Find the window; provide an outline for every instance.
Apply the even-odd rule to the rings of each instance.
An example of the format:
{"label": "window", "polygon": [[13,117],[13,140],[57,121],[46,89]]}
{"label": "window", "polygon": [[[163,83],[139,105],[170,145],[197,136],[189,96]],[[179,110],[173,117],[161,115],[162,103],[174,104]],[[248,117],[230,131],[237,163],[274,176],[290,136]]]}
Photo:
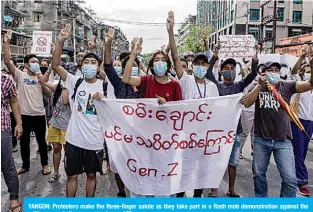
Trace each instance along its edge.
{"label": "window", "polygon": [[278,8],[278,21],[284,21],[284,8]]}
{"label": "window", "polygon": [[303,0],[293,0],[293,4],[303,4]]}
{"label": "window", "polygon": [[35,0],[34,3],[42,3],[42,0]]}
{"label": "window", "polygon": [[41,17],[41,13],[35,12],[33,12],[33,21],[36,22],[40,22]]}
{"label": "window", "polygon": [[254,29],[249,28],[248,33],[248,34],[253,35],[256,40],[259,40],[259,31],[257,29],[253,28]]}
{"label": "window", "polygon": [[260,17],[260,10],[258,9],[250,9],[250,21],[259,21]]}
{"label": "window", "polygon": [[273,32],[272,31],[268,31],[267,29],[265,36],[266,41],[267,40],[271,40],[273,37]]}
{"label": "window", "polygon": [[292,22],[295,23],[302,23],[302,11],[293,11],[293,17]]}
{"label": "window", "polygon": [[278,3],[282,3],[283,5],[284,1],[285,0],[279,0]]}

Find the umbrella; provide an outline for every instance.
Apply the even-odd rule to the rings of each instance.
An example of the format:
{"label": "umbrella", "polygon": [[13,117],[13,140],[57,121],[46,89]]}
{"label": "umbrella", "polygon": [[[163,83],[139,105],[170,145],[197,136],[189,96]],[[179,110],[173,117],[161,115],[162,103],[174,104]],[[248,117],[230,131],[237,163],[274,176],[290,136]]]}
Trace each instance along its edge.
{"label": "umbrella", "polygon": [[272,92],[280,104],[282,108],[289,116],[292,120],[299,128],[301,130],[306,133],[306,132],[302,124],[299,119],[295,113],[291,108],[289,105],[282,97],[278,92],[276,88],[271,84],[268,82],[266,82],[266,85],[268,89]]}

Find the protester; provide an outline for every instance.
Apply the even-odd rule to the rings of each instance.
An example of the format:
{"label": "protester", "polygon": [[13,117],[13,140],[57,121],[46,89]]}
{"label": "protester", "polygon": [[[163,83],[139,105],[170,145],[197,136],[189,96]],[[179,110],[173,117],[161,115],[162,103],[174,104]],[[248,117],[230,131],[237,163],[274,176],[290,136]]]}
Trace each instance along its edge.
{"label": "protester", "polygon": [[[52,116],[52,96],[44,96],[43,99],[46,115],[46,120],[47,124],[48,124]],[[40,62],[40,70],[43,76],[47,72],[50,66],[50,64],[48,60],[46,59],[42,59]],[[49,144],[47,144],[48,148],[48,152],[50,152],[52,150],[52,146]],[[51,79],[50,77],[50,81],[54,82],[54,77]],[[39,150],[37,150],[36,154],[40,154]]]}
{"label": "protester", "polygon": [[[311,196],[307,186],[308,184],[308,173],[305,161],[308,149],[309,143],[313,133],[313,101],[312,90],[306,92],[293,95],[292,101],[292,105],[296,114],[298,115],[300,121],[305,128],[305,132],[301,131],[294,122],[291,122],[291,126],[293,138],[292,141],[295,159],[295,163],[297,182],[297,188],[299,193],[304,196]],[[300,63],[301,65],[307,56],[310,58],[313,56],[307,55],[306,51],[303,51],[297,62],[293,68],[291,74],[291,79],[295,80],[300,82],[309,80],[311,73],[310,64],[304,63],[300,68]]]}
{"label": "protester", "polygon": [[10,30],[4,37],[4,61],[13,76],[17,84],[22,117],[23,127],[24,132],[21,138],[21,147],[22,167],[17,170],[19,175],[29,171],[30,167],[30,135],[33,128],[39,148],[43,175],[47,175],[51,173],[50,169],[48,166],[48,158],[47,145],[45,140],[46,128],[45,110],[43,102],[43,95],[47,96],[51,96],[51,92],[49,88],[46,87],[40,79],[42,77],[39,66],[39,61],[36,55],[26,55],[24,59],[25,68],[27,69],[27,72],[23,72],[14,67],[10,62],[10,42],[12,33]]}
{"label": "protester", "polygon": [[174,80],[169,79],[167,75],[171,66],[171,63],[167,55],[163,51],[158,51],[153,54],[149,63],[149,68],[153,75],[148,75],[139,77],[137,76],[131,76],[131,71],[137,54],[141,51],[139,48],[140,45],[137,40],[137,44],[133,52],[131,53],[130,58],[127,64],[123,74],[123,82],[128,84],[132,86],[137,86],[140,92],[144,94],[145,98],[154,98],[158,97],[160,103],[164,103],[170,101],[178,101],[182,99],[181,89],[178,82]]}
{"label": "protester", "polygon": [[65,168],[67,176],[66,195],[68,197],[75,197],[78,183],[78,175],[85,173],[87,177],[86,188],[86,197],[94,197],[96,188],[96,172],[100,172],[102,175],[102,167],[104,152],[104,136],[97,116],[97,112],[92,100],[94,96],[105,96],[105,86],[103,82],[96,77],[96,76],[100,69],[100,59],[93,53],[89,53],[85,55],[82,61],[82,72],[85,79],[69,74],[61,65],[61,56],[64,43],[69,37],[71,34],[71,25],[67,24],[61,31],[59,37],[59,41],[56,47],[52,62],[52,66],[63,81],[65,81],[65,87],[69,93],[72,112],[71,118],[67,130],[66,137],[65,160]]}
{"label": "protester", "polygon": [[[217,81],[212,71],[213,69],[213,64],[215,64],[218,59],[219,47],[220,47],[218,43],[215,48],[215,52],[210,61],[210,66],[208,71],[205,77],[217,85],[220,96],[224,96],[231,95],[243,92],[246,87],[254,80],[257,75],[258,57],[258,53],[259,47],[256,47],[256,53],[253,59],[252,64],[252,71],[244,78],[238,82],[234,82],[236,75],[236,64],[237,64],[235,60],[231,58],[225,60],[221,65],[221,73],[223,77],[223,82]],[[235,190],[236,168],[239,163],[241,141],[240,140],[240,135],[242,131],[242,128],[240,120],[237,128],[235,140],[230,157],[228,168],[229,180],[229,191],[227,192],[227,196],[232,197],[241,197]],[[212,193],[209,194],[209,196],[214,197],[217,195],[217,189],[212,189]]]}
{"label": "protester", "polygon": [[[140,54],[142,47],[142,39],[135,38],[134,40],[135,46],[130,56],[123,74],[123,82],[124,82],[132,86],[136,86],[139,88],[139,92],[143,93],[145,98],[158,98],[158,103],[163,104],[170,101],[177,101],[182,100],[182,96],[181,89],[178,82],[175,80],[169,79],[167,75],[171,67],[171,63],[166,53],[162,51],[158,51],[154,52],[149,62],[149,68],[153,75],[148,75],[139,77],[137,76],[131,76],[131,71],[135,61],[137,55]],[[174,24],[174,14],[172,11],[168,13],[167,26],[169,33]],[[136,194],[130,191],[130,197],[138,197],[142,195]],[[180,64],[179,57],[175,61],[176,65]],[[182,69],[181,64],[180,67],[175,67]]]}
{"label": "protester", "polygon": [[[11,75],[9,76],[13,77],[6,65],[5,66],[3,59],[1,62],[1,72],[4,74]],[[12,151],[14,153],[18,151],[16,135],[15,137],[13,131],[12,133],[12,142],[13,146]],[[10,113],[11,125],[11,129],[15,129],[16,125],[16,124],[13,112],[11,111],[11,107],[10,109]],[[12,58],[10,60],[11,64],[15,67],[17,67],[17,65],[16,61]],[[15,85],[16,87],[16,85],[15,81],[13,81]]]}
{"label": "protester", "polygon": [[[254,90],[244,97],[242,101],[246,107],[250,107],[255,102],[255,131],[254,150],[253,165],[254,185],[255,195],[258,197],[268,197],[268,188],[266,175],[272,152],[274,155],[275,161],[281,177],[282,179],[280,197],[296,197],[297,183],[296,177],[295,162],[292,145],[291,141],[292,137],[290,125],[290,118],[280,105],[278,101],[271,91],[269,91],[266,83],[273,85],[285,101],[289,103],[293,94],[298,93],[303,93],[312,89],[313,87],[313,76],[311,73],[309,80],[300,82],[292,81],[285,81],[280,79],[280,74],[281,64],[269,62],[259,66],[262,71],[259,83],[254,89]],[[313,60],[311,60],[311,68],[313,65]]]}
{"label": "protester", "polygon": [[[112,85],[114,89],[115,97],[118,99],[132,99],[143,98],[143,94],[140,93],[136,87],[126,84],[122,81],[121,76],[125,69],[127,63],[129,59],[129,53],[122,53],[119,57],[122,61],[122,62],[115,60],[112,65],[111,58],[111,48],[114,35],[114,29],[110,28],[106,36],[106,39],[104,55],[104,69],[105,73]],[[115,173],[115,178],[117,185],[119,191],[117,195],[119,197],[126,197],[125,186],[118,173]],[[139,74],[138,68],[140,64],[139,60],[136,57],[132,70],[132,75],[138,76]],[[101,72],[100,74],[101,78],[102,76]]]}
{"label": "protester", "polygon": [[[21,205],[19,201],[19,182],[17,173],[14,162],[14,159],[12,155],[12,149],[11,132],[13,129],[13,136],[19,139],[23,133],[21,113],[17,96],[17,92],[15,84],[13,78],[7,74],[2,72],[1,75],[1,171],[3,174],[5,182],[8,188],[8,192],[10,193],[10,206],[9,210],[13,212],[21,211]],[[16,128],[11,128],[10,109],[10,105],[15,119],[16,124]],[[5,48],[9,48],[5,44]]]}
{"label": "protester", "polygon": [[77,70],[75,76],[83,77],[82,70],[81,71],[82,65],[82,59],[84,58],[85,54],[84,52],[79,52],[78,54],[77,52],[76,58],[76,62]]}

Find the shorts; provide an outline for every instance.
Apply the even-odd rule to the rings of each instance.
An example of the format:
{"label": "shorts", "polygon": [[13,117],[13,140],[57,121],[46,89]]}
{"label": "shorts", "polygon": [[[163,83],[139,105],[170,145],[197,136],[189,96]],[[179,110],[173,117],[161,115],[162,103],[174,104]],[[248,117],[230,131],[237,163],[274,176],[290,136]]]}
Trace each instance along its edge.
{"label": "shorts", "polygon": [[59,143],[63,145],[66,143],[65,137],[66,133],[66,131],[64,130],[59,129],[54,127],[50,125],[50,127],[48,129],[47,142],[51,143],[54,142]]}
{"label": "shorts", "polygon": [[236,134],[235,141],[233,145],[233,146],[230,157],[229,161],[229,165],[234,166],[234,167],[238,166],[239,162],[240,153],[241,139],[241,134],[239,133],[240,134]]}
{"label": "shorts", "polygon": [[102,175],[103,175],[102,167],[103,163],[104,150],[89,150],[78,147],[71,144],[67,142],[66,144],[65,151],[65,158],[64,162],[65,166],[65,171],[67,175],[67,176],[71,176],[78,175],[84,173],[90,174],[98,172]]}

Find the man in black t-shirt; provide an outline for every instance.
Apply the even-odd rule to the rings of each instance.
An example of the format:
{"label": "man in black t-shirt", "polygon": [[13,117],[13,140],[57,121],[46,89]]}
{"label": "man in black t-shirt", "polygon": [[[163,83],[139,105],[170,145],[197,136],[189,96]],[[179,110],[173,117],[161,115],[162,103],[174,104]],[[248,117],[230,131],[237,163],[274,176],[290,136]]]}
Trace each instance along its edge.
{"label": "man in black t-shirt", "polygon": [[[295,82],[297,81],[281,81],[280,74],[281,64],[269,62],[259,66],[260,74],[259,84],[248,94],[241,100],[247,108],[251,106],[255,103],[255,120],[254,124],[255,128],[254,153],[253,158],[253,175],[255,191],[255,195],[258,197],[268,197],[268,188],[266,175],[272,152],[273,152],[275,161],[282,179],[281,190],[280,197],[296,197],[297,186],[294,155],[291,141],[292,137],[290,125],[290,119],[288,115],[283,109],[271,91],[265,86],[265,82],[272,84],[285,101],[289,103],[292,95],[295,93],[301,93],[313,89],[313,78],[312,73],[309,81]],[[311,68],[313,65],[313,58],[311,61]]]}

